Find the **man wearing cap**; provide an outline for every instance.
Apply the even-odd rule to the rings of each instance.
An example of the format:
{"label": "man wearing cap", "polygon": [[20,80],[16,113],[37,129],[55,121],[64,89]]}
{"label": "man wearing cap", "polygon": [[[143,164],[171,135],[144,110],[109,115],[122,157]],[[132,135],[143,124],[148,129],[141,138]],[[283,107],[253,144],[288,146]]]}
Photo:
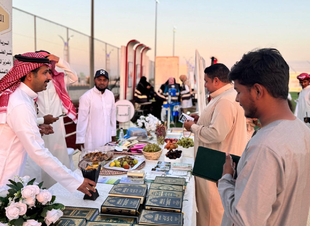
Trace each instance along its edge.
{"label": "man wearing cap", "polygon": [[300,91],[299,96],[297,100],[297,103],[295,112],[295,116],[300,119],[300,120],[305,121],[305,118],[310,117],[310,75],[306,73],[303,73],[299,75],[298,74],[297,79],[298,79],[301,86],[302,86],[302,90]]}
{"label": "man wearing cap", "polygon": [[[77,121],[76,112],[75,108],[70,98],[66,89],[66,83],[72,84],[78,80],[76,73],[71,69],[69,64],[62,59],[43,50],[35,52],[40,54],[51,61],[51,81],[47,85],[47,89],[39,93],[37,101],[38,109],[38,121],[41,120],[38,124],[46,123],[48,124],[52,123],[54,133],[47,136],[42,137],[46,148],[63,164],[70,169],[70,163],[67,148],[65,137],[66,134],[64,124],[63,117],[58,117],[64,113],[75,122]],[[37,164],[30,158],[28,158],[25,169],[25,175],[36,177],[38,181],[44,181],[46,187],[48,188],[57,182],[48,175],[48,174],[41,170]],[[52,116],[52,120],[48,123],[46,119],[48,116]],[[65,73],[56,71],[56,68],[64,71]]]}
{"label": "man wearing cap", "polygon": [[88,150],[92,150],[104,145],[108,142],[115,140],[116,132],[116,114],[115,101],[113,93],[109,90],[107,88],[109,80],[108,72],[102,69],[101,69],[96,72],[94,79],[95,86],[80,97],[79,104],[78,120],[77,124],[76,135],[76,140],[77,148],[81,150],[84,148]]}
{"label": "man wearing cap", "polygon": [[90,195],[89,190],[96,191],[93,187],[96,183],[88,179],[84,179],[80,176],[74,173],[67,168],[44,147],[44,142],[41,137],[37,123],[37,113],[35,107],[34,101],[37,97],[37,92],[45,90],[48,83],[51,78],[49,65],[50,61],[39,54],[33,52],[15,56],[14,66],[0,81],[0,167],[0,186],[7,184],[9,179],[11,179],[16,175],[22,176],[27,154],[44,170],[48,172],[52,178],[59,182],[64,187],[71,192],[78,190],[86,194]]}

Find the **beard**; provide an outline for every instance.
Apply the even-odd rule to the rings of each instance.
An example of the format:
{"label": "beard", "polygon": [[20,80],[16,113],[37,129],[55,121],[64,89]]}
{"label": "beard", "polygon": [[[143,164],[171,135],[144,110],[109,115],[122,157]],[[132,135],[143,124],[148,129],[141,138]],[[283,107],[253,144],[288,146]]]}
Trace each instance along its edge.
{"label": "beard", "polygon": [[96,84],[95,86],[100,92],[104,92],[107,88],[108,87],[103,88],[99,88]]}
{"label": "beard", "polygon": [[257,108],[255,104],[252,95],[249,100],[249,106],[246,111],[244,108],[245,112],[245,117],[250,118],[257,118]]}

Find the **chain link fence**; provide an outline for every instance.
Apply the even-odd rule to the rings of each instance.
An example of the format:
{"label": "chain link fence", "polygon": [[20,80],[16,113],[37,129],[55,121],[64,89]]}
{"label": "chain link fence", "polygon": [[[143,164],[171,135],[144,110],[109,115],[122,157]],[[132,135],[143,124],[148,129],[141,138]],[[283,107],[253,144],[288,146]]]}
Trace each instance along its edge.
{"label": "chain link fence", "polygon": [[[74,100],[78,99],[84,92],[90,88],[89,82],[90,74],[90,36],[65,26],[13,7],[13,18],[12,22],[13,30],[13,55],[26,52],[41,50],[45,50],[53,54],[62,58],[68,62],[73,70],[77,73],[79,79],[77,83],[75,83],[68,87],[70,97]],[[101,69],[108,71],[110,80],[110,89],[116,97],[119,95],[120,63],[120,48],[98,39],[94,39],[94,71]]]}

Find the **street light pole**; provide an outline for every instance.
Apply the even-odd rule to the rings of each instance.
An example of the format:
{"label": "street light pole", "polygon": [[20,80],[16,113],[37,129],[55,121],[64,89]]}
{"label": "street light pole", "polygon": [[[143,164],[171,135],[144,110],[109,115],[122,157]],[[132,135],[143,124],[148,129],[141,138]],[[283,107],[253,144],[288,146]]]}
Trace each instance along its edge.
{"label": "street light pole", "polygon": [[[156,59],[157,54],[156,50],[157,52],[157,8],[159,1],[157,0],[155,0],[155,39],[154,54],[154,64]],[[155,71],[155,66],[154,69]]]}
{"label": "street light pole", "polygon": [[94,85],[94,0],[91,0],[91,28],[90,45],[90,87],[92,88]]}
{"label": "street light pole", "polygon": [[176,28],[174,25],[173,30],[173,56],[175,56],[175,36]]}
{"label": "street light pole", "polygon": [[110,56],[111,52],[115,49],[113,49],[107,54],[106,55],[106,69],[109,75],[110,75]]}
{"label": "street light pole", "polygon": [[73,36],[72,34],[70,37],[66,36],[68,37],[66,42],[65,39],[60,35],[58,35],[62,40],[64,44],[64,51],[63,56],[64,54],[64,60],[69,63],[69,41]]}

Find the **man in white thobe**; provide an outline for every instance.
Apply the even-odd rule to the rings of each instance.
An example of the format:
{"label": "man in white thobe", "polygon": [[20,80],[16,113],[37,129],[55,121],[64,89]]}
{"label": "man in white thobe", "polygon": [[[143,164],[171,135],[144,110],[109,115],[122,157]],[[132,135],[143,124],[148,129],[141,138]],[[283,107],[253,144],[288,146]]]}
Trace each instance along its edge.
{"label": "man in white thobe", "polygon": [[[300,91],[299,96],[297,100],[297,103],[295,112],[295,116],[301,120],[305,122],[305,118],[309,118],[310,120],[310,75],[306,73],[303,73],[299,75],[298,74],[297,79],[298,79],[301,86],[302,86],[302,90]],[[307,125],[310,129],[310,121],[307,121]]]}
{"label": "man in white thobe", "polygon": [[7,184],[9,179],[13,179],[15,175],[19,176],[23,175],[23,171],[25,164],[27,154],[43,169],[49,173],[52,177],[68,190],[72,192],[78,190],[90,196],[89,190],[96,191],[93,187],[96,183],[88,179],[84,179],[80,176],[75,174],[66,167],[44,147],[44,142],[41,137],[37,123],[37,113],[35,107],[34,101],[37,97],[37,92],[45,90],[48,83],[51,78],[49,64],[50,61],[39,54],[35,53],[26,53],[22,55],[16,55],[13,68],[0,81],[0,168],[0,186]]}
{"label": "man in white thobe", "polygon": [[115,141],[116,131],[116,114],[115,99],[113,93],[109,90],[107,88],[109,80],[108,72],[102,69],[101,69],[96,72],[94,79],[95,87],[88,91],[80,97],[79,104],[78,118],[76,134],[76,142],[77,146],[81,151],[83,147],[86,150],[92,150],[96,149],[101,146],[103,146],[107,143],[111,141]]}
{"label": "man in white thobe", "polygon": [[[223,64],[215,64],[205,69],[205,86],[208,90],[212,98],[202,113],[198,120],[198,115],[191,115],[199,122],[186,121],[183,126],[189,131],[191,130],[194,134],[195,139],[194,144],[195,156],[199,146],[207,147],[216,150],[229,153],[240,156],[245,148],[247,140],[246,121],[243,110],[235,100],[237,94],[228,78],[229,69]],[[195,176],[196,201],[198,210],[197,217],[197,226],[220,226],[224,210],[221,204],[221,200],[215,183]]]}
{"label": "man in white thobe", "polygon": [[[51,115],[57,120],[52,121],[52,125],[54,133],[53,134],[45,135],[41,138],[44,140],[45,146],[59,161],[67,167],[70,168],[69,156],[68,155],[66,142],[65,138],[66,134],[64,124],[63,117],[57,117],[63,114],[63,112],[69,112],[64,107],[62,100],[62,93],[57,92],[54,84],[55,80],[48,83],[46,90],[38,93],[37,105],[38,103],[38,121],[43,120],[39,124],[47,123],[44,116]],[[71,69],[69,64],[62,59],[48,52],[40,50],[36,52],[47,58],[51,61],[55,63],[54,67],[52,71],[52,79],[55,79],[55,76],[62,76],[56,79],[62,79],[61,83],[63,90],[66,90],[66,84],[72,84],[78,80],[76,73]],[[28,157],[24,173],[26,175],[37,178],[37,181],[44,181],[45,186],[48,188],[57,182],[51,178],[45,171],[40,169],[40,168],[32,159]],[[76,115],[68,114],[74,120],[76,123]],[[66,73],[58,73],[57,70],[62,70]],[[58,67],[56,72],[55,67]]]}
{"label": "man in white thobe", "polygon": [[234,171],[233,163],[230,155],[226,153],[226,161],[223,167],[223,175],[217,184],[225,212],[223,217],[222,226],[306,226],[310,202],[310,131],[305,124],[293,115],[287,103],[289,76],[289,67],[277,49],[261,49],[244,55],[240,61],[234,65],[230,74],[230,79],[234,81],[234,86],[238,94],[236,99],[244,109],[246,117],[259,119],[262,127],[249,141],[238,163],[236,180],[233,179]]}

